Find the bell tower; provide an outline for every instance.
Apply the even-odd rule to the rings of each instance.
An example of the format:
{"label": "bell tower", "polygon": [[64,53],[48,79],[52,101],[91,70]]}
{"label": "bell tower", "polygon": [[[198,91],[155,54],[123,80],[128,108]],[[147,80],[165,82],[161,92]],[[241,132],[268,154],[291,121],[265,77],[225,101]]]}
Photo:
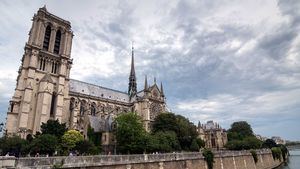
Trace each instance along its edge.
{"label": "bell tower", "polygon": [[48,12],[45,6],[37,11],[32,20],[32,26],[29,34],[29,38],[25,46],[20,68],[19,68],[15,92],[11,100],[7,115],[7,123],[6,121],[7,134],[17,134],[24,138],[29,134],[34,134],[38,131],[40,131],[40,125],[50,119],[57,119],[61,122],[66,122],[69,115],[64,113],[65,107],[68,107],[69,99],[69,75],[72,63],[71,54],[71,50],[73,34],[70,22],[62,19]]}

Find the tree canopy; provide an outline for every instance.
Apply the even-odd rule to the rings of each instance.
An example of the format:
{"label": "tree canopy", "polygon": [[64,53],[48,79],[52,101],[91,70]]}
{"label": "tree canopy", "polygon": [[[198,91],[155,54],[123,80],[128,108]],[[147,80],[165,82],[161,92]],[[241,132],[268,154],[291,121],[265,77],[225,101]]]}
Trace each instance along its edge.
{"label": "tree canopy", "polygon": [[79,131],[75,130],[68,130],[62,137],[62,143],[65,148],[67,148],[67,150],[73,150],[71,149],[75,148],[76,144],[84,140],[84,137]]}
{"label": "tree canopy", "polygon": [[51,119],[46,122],[48,123],[42,123],[41,128],[42,135],[43,134],[49,134],[54,135],[58,138],[61,138],[67,130],[66,125],[65,123],[60,124],[58,120],[51,120]]}
{"label": "tree canopy", "polygon": [[249,123],[245,121],[237,121],[239,122],[234,122],[231,126],[231,127],[228,131],[228,138],[229,142],[231,140],[240,140],[245,138],[248,137],[254,136],[253,131],[250,125],[251,124],[247,124]]}
{"label": "tree canopy", "polygon": [[129,112],[131,113],[125,113],[120,115],[115,119],[117,126],[116,134],[117,144],[117,151],[121,153],[143,153],[146,149],[145,145],[146,145],[147,140],[146,132],[144,128],[141,120],[139,116],[135,113]]}
{"label": "tree canopy", "polygon": [[260,140],[255,137],[252,129],[250,124],[249,124],[245,121],[240,121],[238,122],[234,122],[231,126],[227,133],[228,135],[228,143],[224,146],[228,148],[228,149],[235,150],[240,150],[247,149],[245,150],[253,149],[257,149],[261,147],[262,143]]}

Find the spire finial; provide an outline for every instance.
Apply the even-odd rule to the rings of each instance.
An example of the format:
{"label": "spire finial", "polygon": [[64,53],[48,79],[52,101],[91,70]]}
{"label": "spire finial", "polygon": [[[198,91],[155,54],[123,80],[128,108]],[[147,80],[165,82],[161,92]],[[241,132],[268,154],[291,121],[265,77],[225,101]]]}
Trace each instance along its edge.
{"label": "spire finial", "polygon": [[131,63],[131,67],[129,79],[129,83],[128,94],[131,96],[135,95],[137,92],[136,76],[135,74],[134,59],[134,53],[133,40],[132,43],[132,50]]}
{"label": "spire finial", "polygon": [[161,90],[160,88],[162,96],[164,96],[163,85],[161,81],[161,87],[160,85]]}
{"label": "spire finial", "polygon": [[147,91],[148,87],[147,80],[147,75],[145,75],[145,80],[144,87],[144,91]]}
{"label": "spire finial", "polygon": [[156,84],[156,77],[154,77],[154,84]]}

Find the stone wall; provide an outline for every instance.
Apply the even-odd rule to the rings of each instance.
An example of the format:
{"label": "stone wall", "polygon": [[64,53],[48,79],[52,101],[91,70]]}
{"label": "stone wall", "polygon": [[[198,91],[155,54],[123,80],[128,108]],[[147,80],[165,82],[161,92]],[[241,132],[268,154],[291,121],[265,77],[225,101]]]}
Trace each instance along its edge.
{"label": "stone wall", "polygon": [[[156,154],[134,155],[130,155],[88,156],[51,157],[29,158],[23,158],[15,159],[15,163],[9,163],[15,166],[0,166],[0,168],[35,169],[48,169],[56,167],[68,169],[72,168],[75,169],[207,169],[206,163],[201,153],[172,153],[168,154]],[[271,151],[266,150],[257,151],[258,157],[258,161],[255,165],[252,155],[249,151],[229,151],[215,152],[214,169],[272,169],[280,165],[281,162],[273,159]],[[5,158],[1,158],[2,162],[4,164]]]}

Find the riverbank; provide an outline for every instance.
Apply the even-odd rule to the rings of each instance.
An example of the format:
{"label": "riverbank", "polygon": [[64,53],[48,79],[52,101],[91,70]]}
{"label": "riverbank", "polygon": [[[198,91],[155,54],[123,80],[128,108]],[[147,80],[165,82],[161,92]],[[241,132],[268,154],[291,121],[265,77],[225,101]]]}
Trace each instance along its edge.
{"label": "riverbank", "polygon": [[[142,169],[146,168],[173,169],[208,169],[205,159],[200,152],[195,152],[193,153],[179,153],[157,154],[124,155],[110,155],[88,156],[76,156],[60,157],[18,158],[13,159],[10,156],[9,163],[5,163],[5,157],[1,158],[1,164],[8,164],[11,166],[0,166],[4,168],[30,169],[34,168],[39,169],[53,168],[54,166],[62,168],[87,169]],[[257,162],[255,163],[253,156],[249,151],[223,151],[215,152],[214,165],[213,169],[271,169],[279,166],[282,162],[273,159],[272,154],[270,150],[257,150]]]}

